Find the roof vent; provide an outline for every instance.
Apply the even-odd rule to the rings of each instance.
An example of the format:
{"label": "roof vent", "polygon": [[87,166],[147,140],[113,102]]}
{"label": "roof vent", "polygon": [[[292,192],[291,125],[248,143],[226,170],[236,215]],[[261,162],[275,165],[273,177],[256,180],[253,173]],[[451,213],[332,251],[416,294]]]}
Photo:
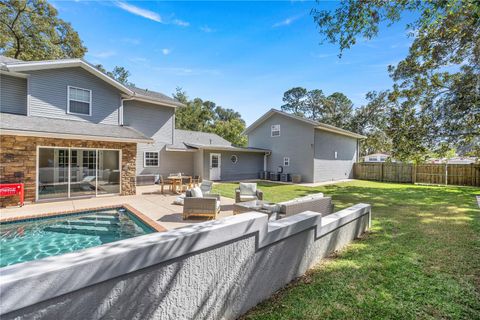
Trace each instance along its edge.
{"label": "roof vent", "polygon": [[209,139],[210,143],[211,146],[212,144],[212,139]]}

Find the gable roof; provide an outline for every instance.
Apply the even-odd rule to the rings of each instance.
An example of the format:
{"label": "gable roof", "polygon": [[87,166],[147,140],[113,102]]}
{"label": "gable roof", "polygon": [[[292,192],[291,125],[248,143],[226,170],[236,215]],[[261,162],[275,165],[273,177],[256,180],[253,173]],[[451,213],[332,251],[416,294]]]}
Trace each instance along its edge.
{"label": "gable roof", "polygon": [[272,108],[268,112],[263,115],[247,128],[242,134],[247,134],[256,128],[273,115],[278,114],[306,124],[312,126],[316,129],[327,131],[359,139],[365,139],[366,137],[362,135],[346,130],[330,125],[298,116],[291,114]]}
{"label": "gable roof", "polygon": [[13,134],[23,136],[30,136],[51,137],[69,139],[83,139],[105,141],[128,142],[134,142],[153,143],[153,139],[151,139],[134,129],[126,126],[99,124],[82,121],[60,119],[2,113],[0,115],[0,130],[1,134]]}
{"label": "gable roof", "polygon": [[173,107],[183,106],[183,104],[168,96],[158,92],[143,89],[132,86],[125,85],[113,78],[97,69],[95,66],[82,59],[64,59],[54,60],[32,61],[24,61],[10,58],[0,55],[0,67],[14,73],[39,70],[74,67],[79,67],[89,72],[113,86],[122,92],[126,98],[148,102],[150,103]]}
{"label": "gable roof", "polygon": [[214,133],[201,132],[185,130],[175,129],[175,140],[174,144],[166,146],[167,151],[188,151],[193,152],[199,149],[212,150],[243,151],[260,152],[266,152],[270,150],[255,148],[250,148],[238,147],[234,146],[228,141]]}

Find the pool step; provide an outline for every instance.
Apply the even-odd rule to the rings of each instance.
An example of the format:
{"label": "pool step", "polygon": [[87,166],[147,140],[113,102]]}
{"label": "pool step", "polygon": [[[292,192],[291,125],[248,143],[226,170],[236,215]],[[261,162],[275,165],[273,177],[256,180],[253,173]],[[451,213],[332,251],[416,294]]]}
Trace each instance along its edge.
{"label": "pool step", "polygon": [[62,225],[83,226],[106,226],[104,227],[113,226],[118,227],[120,224],[118,220],[70,220],[60,223]]}
{"label": "pool step", "polygon": [[90,215],[81,217],[79,220],[100,221],[118,221],[119,219],[119,218],[118,214],[114,214],[110,215],[106,214],[99,214],[95,215]]}
{"label": "pool step", "polygon": [[70,225],[56,224],[58,225],[53,225],[45,228],[44,230],[48,232],[67,233],[76,233],[88,235],[111,235],[113,230],[114,229],[102,226],[79,226],[81,225],[75,226]]}

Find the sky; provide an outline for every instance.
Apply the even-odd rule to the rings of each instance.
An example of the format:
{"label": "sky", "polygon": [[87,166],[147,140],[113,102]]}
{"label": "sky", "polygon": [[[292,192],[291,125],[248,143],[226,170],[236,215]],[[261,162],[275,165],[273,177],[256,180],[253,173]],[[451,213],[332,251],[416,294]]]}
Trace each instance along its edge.
{"label": "sky", "polygon": [[382,27],[377,38],[367,41],[361,38],[359,43],[339,57],[338,45],[323,43],[310,13],[313,8],[330,10],[338,6],[337,2],[286,1],[276,2],[226,2],[104,1],[57,1],[49,1],[58,9],[60,18],[71,23],[88,49],[85,59],[94,64],[102,64],[110,71],[115,65],[123,66],[131,72],[130,81],[139,87],[157,91],[170,95],[180,86],[190,98],[198,97],[240,112],[248,125],[272,108],[280,108],[284,91],[299,86],[309,89],[321,89],[327,95],[337,91],[347,95],[357,108],[365,103],[365,95],[368,91],[388,89],[392,84],[387,71],[388,65],[395,64],[407,55],[411,39],[407,37],[404,22],[388,28]]}

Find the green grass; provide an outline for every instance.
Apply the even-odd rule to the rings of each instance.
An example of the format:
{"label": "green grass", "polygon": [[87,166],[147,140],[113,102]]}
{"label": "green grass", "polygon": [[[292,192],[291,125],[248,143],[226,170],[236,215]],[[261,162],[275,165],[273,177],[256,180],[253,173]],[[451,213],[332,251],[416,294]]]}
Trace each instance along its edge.
{"label": "green grass", "polygon": [[[247,313],[244,319],[480,319],[480,213],[474,195],[480,194],[480,188],[420,186],[416,185],[356,181],[334,185],[314,188],[260,182],[259,187],[264,191],[266,200],[277,202],[316,192],[323,192],[333,198],[336,210],[361,202],[372,204],[373,226],[370,232],[312,269],[303,277],[292,283]],[[224,183],[215,186],[215,191],[227,197],[233,197],[236,184]]]}

